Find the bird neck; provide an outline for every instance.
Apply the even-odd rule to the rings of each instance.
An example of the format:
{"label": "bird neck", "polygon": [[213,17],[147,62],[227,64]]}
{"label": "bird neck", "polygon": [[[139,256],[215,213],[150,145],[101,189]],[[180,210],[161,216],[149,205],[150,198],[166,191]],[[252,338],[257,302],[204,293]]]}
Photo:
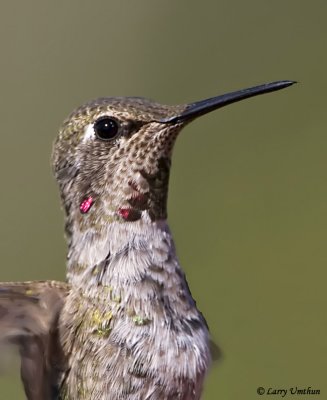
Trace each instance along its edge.
{"label": "bird neck", "polygon": [[[104,226],[100,232],[88,230],[84,231],[73,229],[69,242],[67,279],[72,286],[83,291],[86,296],[88,292],[92,297],[95,287],[98,291],[102,287],[114,287],[118,290],[146,280],[149,276],[164,284],[169,277],[169,273],[175,274],[179,268],[172,236],[165,220],[152,221],[150,217],[145,215],[142,219],[132,222],[122,222],[115,221]],[[182,272],[179,277],[184,279]]]}

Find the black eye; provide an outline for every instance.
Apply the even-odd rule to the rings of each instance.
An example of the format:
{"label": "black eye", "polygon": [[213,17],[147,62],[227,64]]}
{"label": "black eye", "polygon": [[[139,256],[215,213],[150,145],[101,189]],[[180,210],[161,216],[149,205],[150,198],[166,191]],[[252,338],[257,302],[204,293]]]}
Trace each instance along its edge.
{"label": "black eye", "polygon": [[114,139],[117,135],[119,130],[119,126],[116,120],[108,117],[102,117],[97,120],[94,124],[94,130],[97,137],[102,140],[109,140]]}

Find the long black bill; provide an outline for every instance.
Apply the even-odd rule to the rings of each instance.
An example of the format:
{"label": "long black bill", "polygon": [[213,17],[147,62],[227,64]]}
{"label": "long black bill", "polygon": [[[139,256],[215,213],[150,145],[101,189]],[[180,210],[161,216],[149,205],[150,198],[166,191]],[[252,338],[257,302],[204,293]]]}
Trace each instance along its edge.
{"label": "long black bill", "polygon": [[186,108],[181,114],[163,119],[159,122],[164,123],[175,123],[182,122],[189,119],[192,119],[212,111],[225,106],[239,101],[248,98],[262,94],[271,92],[279,90],[287,87],[293,85],[296,81],[283,80],[285,81],[278,81],[257,86],[233,92],[211,98],[193,103],[189,104]]}

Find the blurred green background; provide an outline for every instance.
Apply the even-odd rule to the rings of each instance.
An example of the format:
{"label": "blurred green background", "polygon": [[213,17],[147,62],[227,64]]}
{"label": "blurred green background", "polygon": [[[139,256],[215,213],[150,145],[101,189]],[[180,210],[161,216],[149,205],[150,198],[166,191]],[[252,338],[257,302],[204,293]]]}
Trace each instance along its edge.
{"label": "blurred green background", "polygon": [[[32,2],[16,1],[2,3],[0,16],[1,86],[0,180],[1,184],[0,230],[1,280],[65,279],[65,243],[63,237],[63,217],[49,162],[51,147],[59,125],[75,106],[98,96],[135,95],[148,97],[170,104],[193,101],[249,86],[280,79],[297,79],[300,84],[279,92],[238,103],[201,118],[186,128],[177,143],[172,168],[169,204],[169,217],[181,262],[187,274],[192,292],[208,321],[214,339],[223,348],[223,361],[214,365],[206,382],[204,400],[250,400],[266,397],[257,395],[257,387],[285,388],[310,386],[321,391],[321,395],[309,398],[327,398],[326,366],[327,362],[326,270],[327,264],[327,116],[326,112],[327,74],[327,0],[223,1],[132,1],[86,0],[52,1],[36,0]],[[0,377],[0,399],[23,399],[18,373],[11,368]]]}

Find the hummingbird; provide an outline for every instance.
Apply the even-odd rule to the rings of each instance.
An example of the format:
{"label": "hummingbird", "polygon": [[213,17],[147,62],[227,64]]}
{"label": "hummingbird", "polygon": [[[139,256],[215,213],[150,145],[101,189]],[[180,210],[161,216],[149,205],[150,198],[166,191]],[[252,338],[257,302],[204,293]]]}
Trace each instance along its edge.
{"label": "hummingbird", "polygon": [[0,283],[0,344],[18,346],[21,363],[21,376],[27,400],[200,400],[204,380],[211,363],[210,335],[207,323],[191,294],[185,275],[178,260],[172,235],[167,223],[167,201],[169,174],[174,143],[182,128],[198,117],[229,104],[261,94],[286,88],[296,82],[285,80],[257,86],[192,103],[172,106],[159,104],[148,99],[136,97],[114,97],[98,98],[79,107],[64,121],[53,147],[53,171],[59,187],[65,218],[65,231],[68,245],[66,282],[48,281],[8,282]]}

